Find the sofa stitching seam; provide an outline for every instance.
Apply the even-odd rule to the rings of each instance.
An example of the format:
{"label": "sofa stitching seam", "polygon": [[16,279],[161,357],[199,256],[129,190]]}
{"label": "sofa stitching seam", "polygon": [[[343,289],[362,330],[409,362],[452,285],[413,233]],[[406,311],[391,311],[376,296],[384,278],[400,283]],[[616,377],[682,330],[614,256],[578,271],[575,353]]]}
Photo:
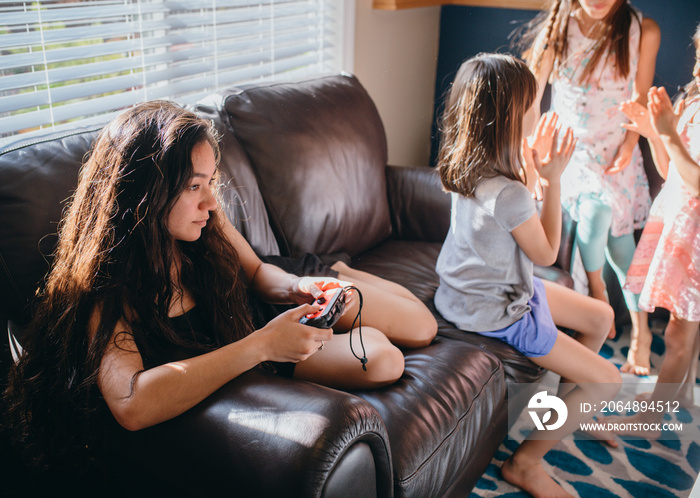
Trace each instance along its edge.
{"label": "sofa stitching seam", "polygon": [[[466,417],[471,413],[475,404],[473,401],[468,409],[459,419],[455,425],[454,429],[444,438],[442,442],[424,461],[416,470],[404,479],[394,479],[394,482],[402,484],[407,483],[418,477],[420,472],[438,453],[441,448],[442,448],[449,437],[453,435]],[[493,371],[487,382],[482,385],[480,390],[474,398],[476,400],[481,397],[487,385],[491,385],[495,378],[497,373],[503,372],[503,367],[499,362],[498,368]]]}

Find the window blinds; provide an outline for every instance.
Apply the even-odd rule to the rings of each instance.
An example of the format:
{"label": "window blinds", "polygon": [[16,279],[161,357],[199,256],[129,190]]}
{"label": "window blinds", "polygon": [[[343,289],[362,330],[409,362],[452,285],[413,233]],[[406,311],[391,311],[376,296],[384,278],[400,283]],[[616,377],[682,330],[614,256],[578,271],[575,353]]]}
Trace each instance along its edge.
{"label": "window blinds", "polygon": [[216,89],[258,81],[289,79],[342,70],[342,0],[44,0],[32,2],[9,2],[0,0],[0,138],[26,133],[30,136],[48,128],[56,130],[107,122],[120,110],[142,101],[164,98],[191,104]]}

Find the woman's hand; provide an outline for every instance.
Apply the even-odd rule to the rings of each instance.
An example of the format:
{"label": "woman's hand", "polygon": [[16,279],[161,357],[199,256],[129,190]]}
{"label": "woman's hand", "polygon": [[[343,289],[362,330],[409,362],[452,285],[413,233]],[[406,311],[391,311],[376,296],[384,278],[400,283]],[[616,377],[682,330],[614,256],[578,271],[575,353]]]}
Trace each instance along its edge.
{"label": "woman's hand", "polygon": [[[335,288],[345,288],[354,284],[331,277],[317,277],[307,276],[305,277],[300,277],[294,284],[290,292],[290,297],[294,303],[298,304],[311,303],[327,290]],[[346,308],[350,307],[354,298],[354,294],[351,289],[346,292]]]}
{"label": "woman's hand", "polygon": [[320,349],[325,341],[331,340],[333,336],[333,329],[320,329],[299,323],[300,319],[306,315],[318,311],[319,305],[304,304],[298,307],[282,313],[252,335],[257,335],[264,340],[263,348],[265,352],[267,361],[288,362],[299,362],[305,360]]}

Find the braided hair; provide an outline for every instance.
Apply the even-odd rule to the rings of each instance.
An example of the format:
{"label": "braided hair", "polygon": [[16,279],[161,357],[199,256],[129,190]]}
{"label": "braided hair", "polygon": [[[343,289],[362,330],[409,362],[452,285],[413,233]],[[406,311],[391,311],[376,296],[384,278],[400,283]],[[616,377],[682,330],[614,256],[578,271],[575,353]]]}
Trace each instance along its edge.
{"label": "braided hair", "polygon": [[[549,9],[543,11],[531,21],[512,33],[515,43],[522,51],[523,56],[531,69],[537,76],[540,72],[544,58],[550,54],[553,59],[553,74],[568,55],[568,32],[569,20],[580,8],[578,0],[551,0]],[[590,49],[589,62],[584,66],[580,78],[582,85],[592,82],[594,72],[603,58],[605,63],[612,62],[615,66],[617,78],[623,78],[629,76],[630,66],[629,31],[633,22],[642,23],[638,16],[627,0],[619,0],[613,6],[605,19],[595,24],[589,36],[597,42]]]}

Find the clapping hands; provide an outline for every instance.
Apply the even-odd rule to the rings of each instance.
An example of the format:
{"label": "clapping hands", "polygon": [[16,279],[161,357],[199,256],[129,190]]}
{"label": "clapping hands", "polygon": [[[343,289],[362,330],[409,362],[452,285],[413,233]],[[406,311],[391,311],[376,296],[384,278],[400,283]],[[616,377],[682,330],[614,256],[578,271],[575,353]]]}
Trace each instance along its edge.
{"label": "clapping hands", "polygon": [[638,133],[646,138],[650,139],[662,134],[670,134],[675,132],[678,120],[684,108],[684,101],[681,101],[677,109],[674,110],[669,96],[664,88],[651,87],[648,93],[648,101],[647,108],[634,101],[628,101],[621,104],[620,109],[627,117],[632,122],[623,124],[623,128]]}
{"label": "clapping hands", "polygon": [[538,199],[541,198],[541,186],[549,186],[554,182],[558,182],[572,155],[576,144],[572,129],[567,127],[560,141],[559,138],[561,127],[558,123],[558,115],[552,112],[543,115],[540,119],[533,134],[523,141],[522,148],[528,175],[535,173],[537,178],[535,193]]}

